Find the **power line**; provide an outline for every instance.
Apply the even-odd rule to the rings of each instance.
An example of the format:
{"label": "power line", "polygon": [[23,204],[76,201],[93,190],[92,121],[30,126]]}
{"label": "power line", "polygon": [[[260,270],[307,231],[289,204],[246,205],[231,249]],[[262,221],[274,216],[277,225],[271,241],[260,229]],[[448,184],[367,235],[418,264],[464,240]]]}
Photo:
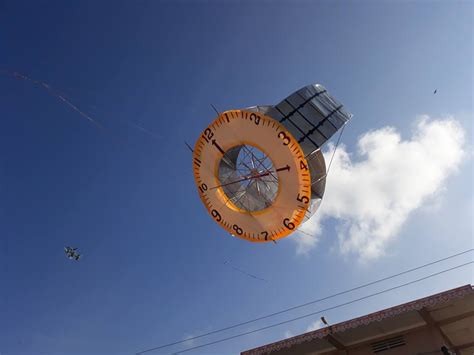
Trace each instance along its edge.
{"label": "power line", "polygon": [[365,296],[343,303],[324,309],[314,312],[298,317],[290,319],[277,323],[264,327],[225,338],[211,342],[206,343],[201,345],[192,347],[172,354],[175,355],[222,342],[258,332],[295,321],[338,308],[366,299],[400,288],[416,283],[441,274],[457,269],[470,264],[474,264],[474,260],[466,263],[447,269],[441,271],[400,285],[396,286]]}
{"label": "power line", "polygon": [[399,273],[376,280],[350,289],[333,294],[302,304],[288,308],[263,316],[229,326],[202,334],[183,340],[173,342],[155,347],[136,353],[138,355],[148,352],[180,344],[192,340],[215,334],[228,330],[252,323],[294,310],[300,308],[342,295],[382,282],[408,273],[448,260],[453,258],[473,251],[474,249],[472,248],[456,254],[440,259],[431,262]]}

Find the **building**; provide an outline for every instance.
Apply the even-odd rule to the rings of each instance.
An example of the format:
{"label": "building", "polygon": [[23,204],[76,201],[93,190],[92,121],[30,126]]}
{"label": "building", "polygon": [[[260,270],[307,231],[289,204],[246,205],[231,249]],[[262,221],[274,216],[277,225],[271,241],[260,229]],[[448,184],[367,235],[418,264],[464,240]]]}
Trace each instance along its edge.
{"label": "building", "polygon": [[258,355],[262,354],[283,355],[314,355],[318,354],[333,355],[348,354],[352,355],[373,354],[390,355],[467,354],[474,355],[474,290],[472,284],[460,287],[343,322],[243,352],[242,355]]}

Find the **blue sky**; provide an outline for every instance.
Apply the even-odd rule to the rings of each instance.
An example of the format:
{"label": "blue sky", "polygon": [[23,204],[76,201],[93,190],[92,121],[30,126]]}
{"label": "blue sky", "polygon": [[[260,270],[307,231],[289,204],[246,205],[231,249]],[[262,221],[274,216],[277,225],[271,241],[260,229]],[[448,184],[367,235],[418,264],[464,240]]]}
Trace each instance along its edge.
{"label": "blue sky", "polygon": [[[99,129],[36,85],[0,75],[0,353],[4,355],[63,354],[128,354],[246,320],[292,306],[473,247],[473,209],[472,120],[473,4],[468,2],[342,2],[84,1],[66,4],[59,1],[1,1],[0,6],[0,69],[17,71],[52,85],[106,128]],[[297,233],[276,244],[257,245],[231,238],[212,221],[202,205],[193,182],[191,157],[183,142],[193,142],[215,115],[210,104],[224,111],[259,104],[274,104],[300,86],[320,82],[355,115],[344,133],[342,150],[349,158],[334,167],[318,222],[310,222],[316,236],[301,248]],[[369,150],[391,135],[386,132],[399,133],[404,160],[418,146],[431,170],[407,164],[404,184],[393,183],[403,191],[408,184],[413,202],[398,210],[399,223],[387,232],[369,229],[370,239],[362,241],[345,228],[363,225],[365,215],[336,192],[342,175],[353,172],[361,182],[373,154],[359,154],[362,136],[371,141]],[[336,322],[474,281],[472,269],[466,268],[367,301],[326,313],[326,319]],[[193,352],[197,354],[232,354],[306,330],[319,316]],[[387,202],[382,216],[370,214],[374,225],[383,217],[391,223],[393,194],[371,195],[371,184],[367,204],[378,209],[377,200]],[[448,123],[458,139],[446,134],[440,138],[450,155],[429,155],[422,147],[436,147],[439,136],[429,132]],[[390,286],[395,282],[380,285],[290,314],[294,317]],[[373,179],[381,189],[390,189],[388,172],[400,161],[392,156]],[[64,245],[78,246],[85,256],[78,264],[64,258]],[[432,272],[473,259],[470,254],[431,268]],[[223,264],[227,261],[270,282],[262,282],[248,277]],[[427,269],[400,279],[400,283],[427,274]],[[423,194],[420,190],[434,173],[438,177]],[[367,256],[363,251],[376,242],[378,251]],[[420,115],[427,115],[428,128],[420,126]],[[135,123],[155,134],[154,138],[135,127]],[[156,354],[180,350],[179,346]],[[252,324],[239,330],[253,330]]]}

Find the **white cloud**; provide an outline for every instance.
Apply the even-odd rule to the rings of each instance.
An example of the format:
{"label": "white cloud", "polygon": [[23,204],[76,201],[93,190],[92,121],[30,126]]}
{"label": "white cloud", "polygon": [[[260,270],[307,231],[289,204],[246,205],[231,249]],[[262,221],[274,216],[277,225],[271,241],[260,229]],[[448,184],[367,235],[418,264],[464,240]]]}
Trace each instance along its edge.
{"label": "white cloud", "polygon": [[290,338],[294,336],[292,332],[288,330],[286,331],[285,331],[284,335],[284,339],[286,339]]}
{"label": "white cloud", "polygon": [[[300,328],[299,332],[298,330],[297,333],[297,334],[301,334],[317,330],[324,327],[324,325],[321,320],[316,320],[309,325],[303,333]],[[290,330],[286,330],[283,335],[283,338],[286,339],[290,338],[295,336],[293,332]]]}
{"label": "white cloud", "polygon": [[319,211],[314,215],[312,216],[310,220],[305,223],[303,228],[304,232],[300,233],[296,239],[297,243],[297,254],[305,254],[316,246],[318,241],[317,237],[321,235],[322,231],[321,219],[321,215]]}
{"label": "white cloud", "polygon": [[324,327],[324,325],[321,320],[316,320],[307,327],[306,332],[309,332],[317,330],[323,327]]}
{"label": "white cloud", "polygon": [[[320,209],[313,218],[302,226],[302,230],[312,235],[299,234],[297,240],[297,253],[306,253],[315,247],[323,229],[322,223],[329,218],[335,218],[337,222],[336,231],[338,238],[340,251],[344,254],[353,253],[363,260],[373,259],[383,255],[388,243],[393,240],[411,213],[429,202],[435,201],[443,189],[447,177],[457,170],[465,155],[465,144],[464,131],[458,122],[451,117],[440,120],[433,120],[425,115],[418,119],[410,139],[404,141],[394,127],[386,127],[366,133],[359,138],[357,154],[348,153],[344,145],[340,145],[334,157],[327,182],[325,195]],[[333,147],[330,146],[325,156],[328,164]]]}
{"label": "white cloud", "polygon": [[196,336],[193,334],[188,334],[184,336],[182,340],[186,341],[183,343],[187,345],[187,346],[191,346],[195,344],[195,340],[193,338]]}

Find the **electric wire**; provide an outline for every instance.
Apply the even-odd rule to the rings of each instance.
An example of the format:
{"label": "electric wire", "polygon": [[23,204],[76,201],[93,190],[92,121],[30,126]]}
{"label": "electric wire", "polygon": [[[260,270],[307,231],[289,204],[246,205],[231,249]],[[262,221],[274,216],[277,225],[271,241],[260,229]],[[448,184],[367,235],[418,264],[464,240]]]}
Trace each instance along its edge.
{"label": "electric wire", "polygon": [[180,344],[188,341],[197,339],[222,332],[259,321],[297,309],[313,304],[358,290],[381,282],[386,281],[405,274],[430,266],[456,257],[473,251],[474,247],[461,252],[424,264],[377,280],[367,283],[342,291],[308,302],[295,306],[294,306],[275,312],[243,322],[238,323],[222,328],[188,338],[185,340],[176,341],[155,347],[136,353],[138,355],[148,352],[165,348]]}
{"label": "electric wire", "polygon": [[297,317],[256,329],[225,338],[210,342],[197,346],[192,347],[173,353],[173,355],[179,354],[200,348],[212,345],[254,333],[269,329],[298,320],[302,319],[335,309],[358,302],[384,293],[407,286],[427,279],[436,276],[474,263],[474,260],[466,263],[455,266],[426,276],[400,285],[385,289],[381,291],[371,294],[346,302],[324,309],[323,309]]}

